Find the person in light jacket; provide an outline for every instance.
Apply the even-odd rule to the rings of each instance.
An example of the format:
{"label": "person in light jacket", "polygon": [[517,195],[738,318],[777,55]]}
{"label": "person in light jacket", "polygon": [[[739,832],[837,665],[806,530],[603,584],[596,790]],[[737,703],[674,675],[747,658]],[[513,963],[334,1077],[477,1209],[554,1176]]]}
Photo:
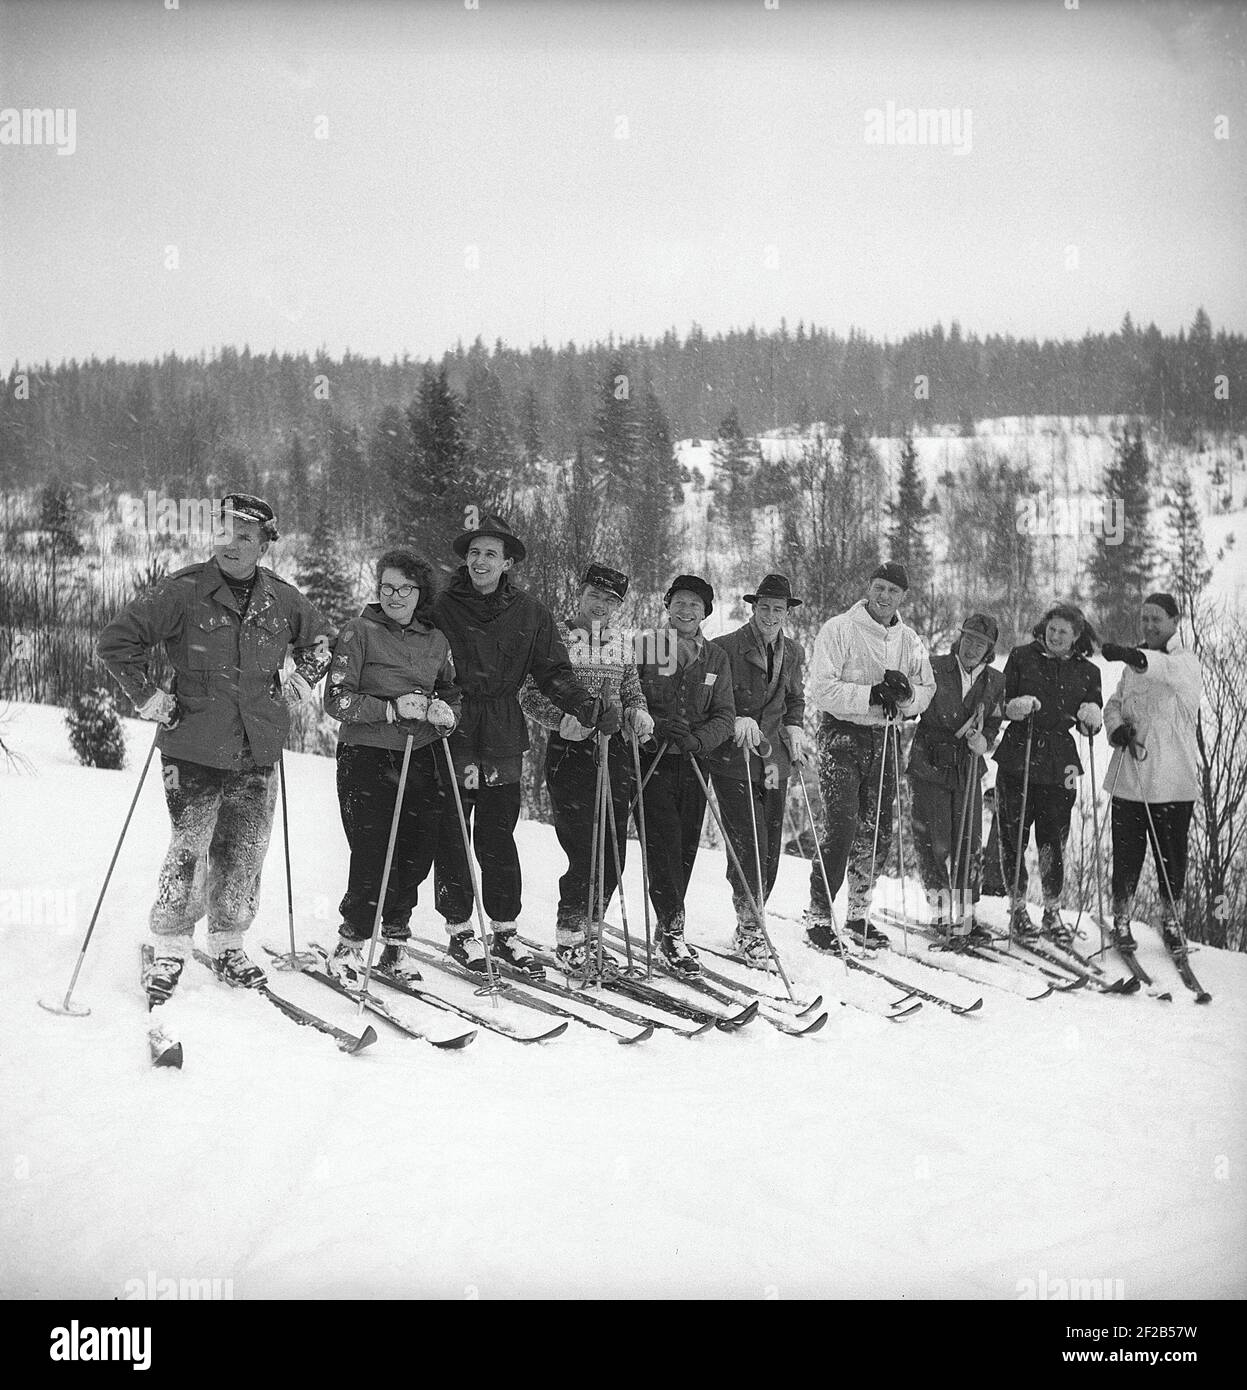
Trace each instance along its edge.
{"label": "person in light jacket", "polygon": [[1114,750],[1106,776],[1111,798],[1113,933],[1118,943],[1128,950],[1136,946],[1130,928],[1130,913],[1149,838],[1148,813],[1156,834],[1152,846],[1161,893],[1162,934],[1166,947],[1175,954],[1184,949],[1180,921],[1186,872],[1189,829],[1200,782],[1195,727],[1202,695],[1202,671],[1197,656],[1183,647],[1178,637],[1179,605],[1169,593],[1151,594],[1141,609],[1142,648],[1104,643],[1100,653],[1108,660],[1126,663],[1118,687],[1105,706],[1103,722]]}
{"label": "person in light jacket", "polygon": [[340,905],[339,941],[329,966],[345,983],[356,984],[365,972],[361,946],[372,936],[407,738],[412,746],[382,916],[382,950],[376,963],[401,977],[420,978],[403,950],[420,887],[432,868],[441,818],[446,812],[437,742],[456,726],[460,701],[449,641],[429,622],[435,590],[430,565],[408,549],[392,549],[380,556],[376,568],[377,599],[344,625],[334,649],[325,700],[326,711],[340,722],[337,751],[337,788],[341,818],[351,851],[347,888]]}
{"label": "person in light jacket", "polygon": [[825,863],[833,900],[848,873],[849,898],[846,930],[857,940],[885,946],[888,938],[868,923],[869,890],[890,848],[896,780],[891,728],[898,719],[919,717],[936,692],[934,678],[925,648],[915,631],[902,622],[898,611],[910,584],[907,569],[899,562],[887,562],[872,572],[864,598],[823,625],[815,642],[806,696],[822,715],[816,737],[818,775],[825,816],[824,839],[812,865],[806,941],[818,951],[838,951],[822,868]]}

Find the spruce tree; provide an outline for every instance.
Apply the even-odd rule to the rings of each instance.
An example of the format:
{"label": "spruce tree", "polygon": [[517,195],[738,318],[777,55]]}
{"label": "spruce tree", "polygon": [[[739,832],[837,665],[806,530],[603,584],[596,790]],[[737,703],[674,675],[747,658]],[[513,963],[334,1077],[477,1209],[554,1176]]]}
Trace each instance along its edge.
{"label": "spruce tree", "polygon": [[397,519],[402,539],[430,557],[443,553],[449,537],[463,528],[466,506],[475,505],[482,514],[491,509],[491,498],[475,485],[468,456],[469,448],[462,401],[450,387],[445,366],[438,369],[425,366],[418,395],[405,412],[410,438],[410,453],[398,482]]}
{"label": "spruce tree", "polygon": [[906,434],[902,448],[896,500],[888,502],[887,508],[892,524],[889,534],[889,555],[891,560],[904,564],[909,574],[912,588],[909,605],[909,621],[923,636],[930,636],[933,578],[930,546],[927,539],[927,519],[931,509],[925,499],[923,483],[917,467],[917,451],[911,434]]}
{"label": "spruce tree", "polygon": [[1103,631],[1130,632],[1135,629],[1139,610],[1153,573],[1153,550],[1149,527],[1148,456],[1139,426],[1132,433],[1127,431],[1117,443],[1116,457],[1105,473],[1103,489],[1106,508],[1114,508],[1113,518],[1119,525],[1106,525],[1097,540],[1088,568],[1092,604]]}
{"label": "spruce tree", "polygon": [[341,559],[328,508],[321,507],[311,536],[303,549],[296,581],[303,594],[335,628],[340,628],[349,617],[354,616],[355,604],[353,587]]}
{"label": "spruce tree", "polygon": [[1168,528],[1170,541],[1168,576],[1170,585],[1184,612],[1194,617],[1198,603],[1211,577],[1212,571],[1208,564],[1200,513],[1195,503],[1189,473],[1183,468],[1174,487],[1173,509]]}

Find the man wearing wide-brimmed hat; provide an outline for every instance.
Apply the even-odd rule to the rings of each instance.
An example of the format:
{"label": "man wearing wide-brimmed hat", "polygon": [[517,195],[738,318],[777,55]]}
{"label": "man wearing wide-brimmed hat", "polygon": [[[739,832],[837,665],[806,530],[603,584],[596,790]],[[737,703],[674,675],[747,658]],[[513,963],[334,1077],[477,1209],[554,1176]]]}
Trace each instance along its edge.
{"label": "man wearing wide-brimmed hat", "polygon": [[[154,960],[144,977],[150,996],[168,998],[180,977],[199,916],[208,913],[208,948],[220,973],[233,983],[253,987],[265,984],[265,973],[243,950],[243,938],[255,915],[276,798],[278,761],[290,726],[290,709],[307,700],[329,665],[333,628],[296,588],[257,563],[277,536],[276,517],[266,500],[234,492],[223,498],[213,557],[173,573],[124,608],[99,636],[99,655],[142,717],[164,725],[157,735],[172,833],[150,919]],[[160,688],[151,675],[150,656],[162,646],[175,674],[172,693]],[[279,674],[290,653],[296,664],[286,677]]]}
{"label": "man wearing wide-brimmed hat", "polygon": [[[742,600],[752,606],[752,618],[741,627],[712,640],[728,655],[735,708],[734,736],[704,756],[703,762],[713,781],[716,798],[734,852],[745,872],[748,893],[760,907],[769,896],[777,875],[788,781],[793,763],[803,763],[806,753],[804,728],[804,653],[800,644],[783,632],[787,615],[803,601],[793,595],[788,577],[770,573]],[[736,915],[735,949],[753,962],[765,966],[769,951],[732,858],[727,856],[727,873]],[[762,866],[763,884],[755,883],[759,858]]]}
{"label": "man wearing wide-brimmed hat", "polygon": [[[498,515],[484,515],[452,542],[453,551],[464,561],[433,605],[433,620],[449,639],[462,700],[461,720],[449,741],[481,876],[482,907],[491,920],[491,946],[500,959],[537,978],[543,969],[517,936],[517,923],[522,907],[522,873],[513,835],[521,805],[520,781],[523,755],[530,743],[518,696],[527,676],[562,713],[574,715],[583,726],[613,734],[619,727],[619,705],[597,702],[576,676],[548,608],[512,581],[510,571],[527,553],[522,542]],[[450,954],[473,970],[484,970],[484,951],[473,933],[473,887],[457,815],[443,816],[435,864],[436,903],[450,936]]]}
{"label": "man wearing wide-brimmed hat", "polygon": [[935,921],[950,948],[990,941],[990,935],[976,926],[973,906],[980,898],[982,874],[981,853],[982,822],[981,761],[995,741],[1003,718],[1004,675],[991,667],[999,627],[992,616],[975,612],[965,621],[950,652],[930,659],[936,687],[932,701],[923,712],[910,751],[907,773],[911,794],[911,817],[918,868]]}

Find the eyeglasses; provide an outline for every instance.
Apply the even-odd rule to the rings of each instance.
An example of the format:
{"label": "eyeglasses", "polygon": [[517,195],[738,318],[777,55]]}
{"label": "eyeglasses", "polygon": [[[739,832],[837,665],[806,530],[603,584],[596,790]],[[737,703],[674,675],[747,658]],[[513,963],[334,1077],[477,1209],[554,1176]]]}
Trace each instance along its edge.
{"label": "eyeglasses", "polygon": [[388,584],[381,584],[380,589],[380,594],[386,597],[397,596],[406,600],[412,593],[417,591],[419,585],[409,584],[396,587]]}

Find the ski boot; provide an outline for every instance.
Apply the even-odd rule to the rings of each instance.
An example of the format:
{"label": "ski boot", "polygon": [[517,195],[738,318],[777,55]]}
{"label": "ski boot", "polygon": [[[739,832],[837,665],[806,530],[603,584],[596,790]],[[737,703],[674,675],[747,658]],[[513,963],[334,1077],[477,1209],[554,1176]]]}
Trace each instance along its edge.
{"label": "ski boot", "polygon": [[840,940],[836,935],[829,919],[816,917],[807,913],[806,922],[806,944],[823,953],[839,956],[844,954]]}
{"label": "ski boot", "polygon": [[405,949],[405,940],[390,939],[384,941],[378,962],[378,969],[405,983],[418,983],[424,978]]}
{"label": "ski boot", "polygon": [[583,980],[587,983],[593,983],[613,977],[619,973],[619,962],[608,952],[603,951],[601,971],[598,967],[597,942],[582,941],[577,943],[561,944],[556,949],[556,958],[560,967],[567,976]]}
{"label": "ski boot", "polygon": [[701,974],[701,968],[695,955],[685,941],[682,921],[678,926],[674,924],[659,932],[658,941],[659,950],[670,967],[679,974],[694,976]]}
{"label": "ski boot", "polygon": [[185,962],[183,957],[166,953],[159,953],[161,948],[156,948],[157,952],[151,963],[143,972],[143,985],[147,995],[149,1008],[153,1008],[166,1002],[172,994],[180,979]]}
{"label": "ski boot", "polygon": [[1161,926],[1162,941],[1167,951],[1176,962],[1180,962],[1186,959],[1188,952],[1187,944],[1176,923],[1167,919],[1162,921]]}
{"label": "ski boot", "polygon": [[1074,944],[1074,932],[1064,920],[1057,906],[1045,906],[1042,913],[1041,934],[1047,936],[1055,945],[1069,950]]}
{"label": "ski boot", "polygon": [[530,978],[540,980],[545,979],[545,969],[520,940],[514,923],[492,922],[491,951],[497,959]]}
{"label": "ski boot", "polygon": [[363,954],[364,943],[345,937],[339,937],[335,950],[326,963],[327,972],[341,983],[351,988],[356,988],[362,985],[365,973],[365,962]]}
{"label": "ski boot", "polygon": [[867,949],[875,950],[887,948],[890,944],[888,936],[876,929],[866,918],[852,918],[845,921],[844,931],[855,943],[863,946]]}
{"label": "ski boot", "polygon": [[448,946],[448,953],[451,958],[468,969],[481,974],[486,974],[484,949],[474,934],[470,922],[460,927],[452,929]]}
{"label": "ski boot", "polygon": [[232,985],[247,988],[264,988],[267,984],[267,976],[263,969],[249,958],[241,947],[235,947],[224,950],[216,956],[215,966],[218,976]]}
{"label": "ski boot", "polygon": [[934,950],[951,953],[963,953],[968,947],[968,933],[964,928],[964,924],[937,918],[932,925],[939,938],[933,946]]}
{"label": "ski boot", "polygon": [[1137,943],[1131,931],[1129,915],[1119,914],[1114,917],[1111,935],[1113,943],[1120,951],[1134,952],[1137,948]]}
{"label": "ski boot", "polygon": [[733,943],[734,952],[743,958],[745,963],[751,967],[765,970],[771,968],[771,957],[765,938],[752,924],[738,924],[734,932]]}
{"label": "ski boot", "polygon": [[1010,932],[1014,940],[1025,944],[1037,941],[1040,937],[1039,929],[1034,924],[1024,903],[1018,903],[1010,912]]}
{"label": "ski boot", "polygon": [[971,948],[989,946],[993,943],[994,938],[990,932],[978,922],[976,916],[972,913],[964,920],[967,928],[964,939],[967,946]]}

